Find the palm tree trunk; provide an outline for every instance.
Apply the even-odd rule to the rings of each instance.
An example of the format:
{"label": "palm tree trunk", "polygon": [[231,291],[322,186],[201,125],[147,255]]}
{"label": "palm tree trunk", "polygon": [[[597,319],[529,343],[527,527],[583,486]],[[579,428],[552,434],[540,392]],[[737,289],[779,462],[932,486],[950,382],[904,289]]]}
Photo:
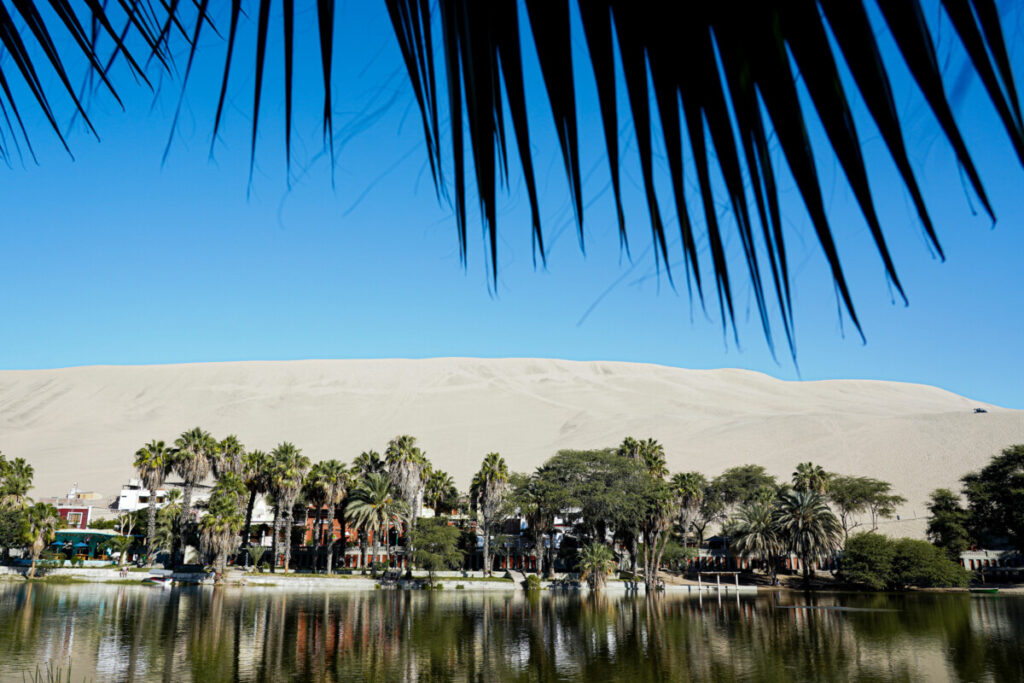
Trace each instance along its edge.
{"label": "palm tree trunk", "polygon": [[316,514],[317,515],[313,542],[313,566],[314,572],[319,571],[319,560],[323,553],[324,546],[323,531],[324,525],[322,515],[322,508],[317,507]]}
{"label": "palm tree trunk", "polygon": [[156,496],[155,491],[151,491],[150,496],[148,513],[147,536],[147,561],[151,566],[153,562],[156,525],[156,505],[155,500]]}
{"label": "palm tree trunk", "polygon": [[252,517],[256,495],[256,491],[254,487],[249,493],[249,497],[247,505],[244,526],[241,535],[241,546],[245,555],[244,562],[244,566],[248,567],[249,559],[247,549],[250,542],[250,532]]}
{"label": "palm tree trunk", "polygon": [[[192,500],[194,485],[191,481],[186,481],[183,494],[181,513],[179,528],[179,536],[177,544],[181,552],[181,563],[184,564],[186,553],[186,547],[185,543],[188,521],[191,511]],[[177,564],[176,553],[172,557],[172,564]]]}
{"label": "palm tree trunk", "polygon": [[638,542],[637,533],[635,530],[630,532],[630,546],[629,550],[630,554],[630,571],[634,578],[635,579],[637,568],[637,564]]}
{"label": "palm tree trunk", "polygon": [[32,560],[29,572],[28,573],[28,578],[34,578],[35,576],[37,559],[39,555],[33,552],[32,555]]}
{"label": "palm tree trunk", "polygon": [[[333,567],[334,531],[335,505],[329,503],[327,514],[327,529],[328,537],[326,545],[326,552],[325,569],[327,574],[331,574]],[[344,528],[341,533],[344,534]]]}
{"label": "palm tree trunk", "polygon": [[373,533],[372,556],[370,561],[371,567],[371,575],[376,578],[377,572],[377,561],[379,538],[379,531],[374,530]]}
{"label": "palm tree trunk", "polygon": [[276,567],[278,560],[278,551],[280,531],[280,506],[275,504],[274,511],[273,531],[272,542],[272,556],[270,566],[271,573],[275,573]]}
{"label": "palm tree trunk", "polygon": [[490,576],[491,572],[490,563],[490,524],[486,524],[482,526],[484,531],[483,548],[483,568],[484,576]]}
{"label": "palm tree trunk", "polygon": [[549,579],[553,577],[554,571],[554,554],[556,530],[553,523],[552,528],[549,534],[549,542],[547,564],[545,570],[546,572],[545,577]]}
{"label": "palm tree trunk", "polygon": [[284,572],[286,575],[289,571],[291,555],[291,535],[293,524],[293,517],[292,506],[286,511],[284,518],[284,540],[285,544],[284,551]]}

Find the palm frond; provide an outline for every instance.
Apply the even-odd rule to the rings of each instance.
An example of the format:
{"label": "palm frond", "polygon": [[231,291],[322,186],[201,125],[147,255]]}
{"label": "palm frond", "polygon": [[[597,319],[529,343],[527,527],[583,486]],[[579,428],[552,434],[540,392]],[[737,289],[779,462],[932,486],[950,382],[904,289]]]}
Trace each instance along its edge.
{"label": "palm frond", "polygon": [[[384,0],[417,104],[437,197],[453,206],[461,259],[467,255],[467,193],[475,192],[489,251],[489,273],[496,284],[498,265],[497,186],[509,186],[509,149],[514,143],[530,205],[533,254],[546,258],[526,93],[534,87],[524,74],[523,43],[533,42],[554,126],[582,249],[584,218],[574,43],[582,39],[594,77],[621,246],[629,251],[620,176],[622,132],[616,107],[620,82],[627,97],[657,266],[674,283],[672,238],[657,187],[670,186],[687,286],[705,307],[711,280],[723,327],[736,329],[736,287],[749,284],[767,343],[774,353],[774,321],[780,319],[788,348],[795,355],[793,296],[773,150],[780,151],[809,216],[843,308],[863,335],[837,243],[837,231],[826,210],[818,169],[823,151],[812,146],[805,109],[812,107],[865,220],[890,283],[906,299],[876,206],[851,102],[856,94],[877,128],[919,216],[927,240],[941,258],[943,252],[908,155],[889,75],[866,0],[770,0],[730,3],[662,3],[609,0],[524,0],[525,21],[520,21],[518,0]],[[51,101],[61,90],[91,130],[84,99],[71,85],[65,61],[70,53],[117,98],[110,67],[120,55],[146,84],[150,66],[176,76],[174,43],[187,43],[188,60],[180,85],[186,87],[204,24],[217,33],[207,1],[85,0],[83,9],[63,0],[53,0],[43,13],[30,0],[0,1],[0,45],[65,148]],[[995,213],[949,102],[933,34],[919,0],[875,0],[879,15],[988,216]],[[941,5],[1019,159],[1024,165],[1024,119],[995,0],[941,0]],[[231,0],[226,53],[213,126],[214,142],[220,129],[229,75],[234,69],[255,67],[249,177],[251,186],[259,127],[268,33],[279,20],[284,41],[285,164],[290,169],[295,29],[295,1],[260,0],[255,25],[255,63],[234,59],[243,3]],[[336,14],[334,0],[317,0],[315,17],[324,100],[322,128],[333,161],[332,89]],[[0,134],[0,155],[8,162],[23,140],[34,158],[10,76],[0,66],[0,106],[9,136]],[[716,213],[715,193],[724,191],[741,248],[745,274],[733,273],[727,251],[731,229]],[[684,188],[685,159],[691,159],[700,207],[690,206]],[[706,241],[711,255],[706,266],[699,257],[698,245]],[[667,177],[659,176],[654,160],[665,156]],[[109,55],[103,60],[99,37],[109,38]],[[58,27],[74,40],[61,42],[53,38]],[[40,75],[44,67],[57,76],[58,86]],[[616,52],[623,78],[616,77]]]}

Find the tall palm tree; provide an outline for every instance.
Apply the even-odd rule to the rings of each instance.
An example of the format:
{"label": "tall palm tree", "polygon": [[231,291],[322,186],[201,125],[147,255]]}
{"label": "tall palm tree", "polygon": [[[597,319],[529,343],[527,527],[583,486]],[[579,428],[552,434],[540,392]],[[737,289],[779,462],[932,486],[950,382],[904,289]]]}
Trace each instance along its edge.
{"label": "tall palm tree", "polygon": [[[260,450],[255,450],[246,454],[243,458],[243,480],[248,491],[248,500],[246,505],[244,523],[241,533],[242,537],[242,546],[245,547],[249,545],[253,510],[257,496],[267,494],[270,490],[274,467],[274,460],[270,455]],[[247,567],[249,558],[247,553],[245,561]]]}
{"label": "tall palm tree", "polygon": [[678,516],[677,520],[684,542],[695,520],[704,501],[705,492],[708,486],[707,479],[700,472],[688,472],[674,474],[669,485],[678,501]]}
{"label": "tall palm tree", "polygon": [[827,504],[827,500],[823,495],[810,491],[784,491],[779,498],[779,508],[777,524],[779,538],[787,550],[800,558],[803,569],[804,584],[809,582],[811,562],[836,551],[842,546],[842,529],[840,523]]}
{"label": "tall palm tree", "polygon": [[181,517],[181,504],[182,492],[176,488],[168,491],[164,506],[158,511],[156,529],[153,546],[154,551],[161,551],[172,552],[180,533]]}
{"label": "tall palm tree", "polygon": [[237,548],[237,539],[245,520],[238,500],[245,494],[246,488],[244,481],[238,474],[228,471],[220,477],[211,494],[206,514],[200,521],[200,535],[202,547],[213,555],[215,584],[222,584],[227,556]]}
{"label": "tall palm tree", "polygon": [[774,567],[773,560],[782,549],[776,517],[776,510],[772,503],[761,501],[755,501],[741,507],[737,513],[737,523],[732,534],[732,550],[736,556],[761,560],[774,577]]}
{"label": "tall palm tree", "polygon": [[415,519],[419,512],[423,483],[422,475],[427,464],[426,457],[416,443],[416,438],[409,435],[400,435],[391,440],[388,444],[385,451],[385,461],[389,474],[397,492],[406,503],[412,515],[411,524],[415,524]]}
{"label": "tall palm tree", "polygon": [[151,564],[155,553],[154,539],[156,534],[157,492],[163,485],[167,473],[170,468],[172,459],[172,452],[166,445],[164,441],[154,439],[136,451],[134,465],[144,486],[149,492],[147,535],[147,562]]}
{"label": "tall palm tree", "polygon": [[177,544],[184,555],[186,537],[191,525],[192,499],[195,486],[201,483],[209,474],[218,451],[218,442],[206,431],[197,427],[182,433],[175,443],[172,459],[173,470],[182,478],[184,486],[180,530],[180,537]]}
{"label": "tall palm tree", "polygon": [[811,491],[820,494],[824,494],[828,492],[829,484],[831,476],[824,468],[811,462],[799,463],[792,475],[793,488],[798,491]]}
{"label": "tall palm tree", "polygon": [[317,512],[311,535],[315,554],[314,567],[315,571],[319,569],[319,556],[323,543],[323,533],[324,521],[323,516],[324,508],[327,504],[327,498],[328,494],[326,481],[322,473],[322,462],[314,463],[305,478],[302,491],[303,500]]}
{"label": "tall palm tree", "polygon": [[472,487],[474,504],[480,521],[480,526],[483,533],[483,555],[485,576],[491,575],[490,556],[490,537],[494,524],[500,520],[505,498],[509,488],[509,473],[505,460],[497,453],[493,452],[486,455],[479,470],[474,476]]}
{"label": "tall palm tree", "polygon": [[[326,493],[326,502],[328,509],[326,522],[328,533],[326,548],[326,571],[329,575],[333,571],[334,540],[334,523],[337,509],[341,507],[347,496],[352,483],[352,477],[346,466],[339,461],[332,459],[321,462],[321,477]],[[341,539],[345,539],[345,518],[344,513],[341,519]]]}
{"label": "tall palm tree", "polygon": [[38,559],[40,554],[53,540],[61,522],[57,509],[52,505],[45,503],[37,503],[25,509],[24,521],[25,527],[25,537],[29,545],[31,557],[31,564],[28,577],[34,578]]}
{"label": "tall palm tree", "polygon": [[299,449],[289,442],[282,442],[272,452],[274,463],[271,491],[275,501],[274,518],[274,541],[272,571],[277,562],[278,554],[278,541],[283,526],[285,534],[284,561],[284,572],[288,573],[291,554],[291,537],[293,510],[297,498],[302,489],[304,478],[310,466],[310,459],[303,455]]}
{"label": "tall palm tree", "polygon": [[352,494],[348,508],[348,512],[356,524],[372,534],[373,538],[372,544],[373,560],[371,564],[373,575],[376,576],[376,561],[379,543],[383,538],[385,545],[385,551],[390,558],[388,547],[388,528],[393,525],[400,533],[409,516],[409,510],[406,502],[396,495],[391,481],[387,474],[373,473],[363,478]]}

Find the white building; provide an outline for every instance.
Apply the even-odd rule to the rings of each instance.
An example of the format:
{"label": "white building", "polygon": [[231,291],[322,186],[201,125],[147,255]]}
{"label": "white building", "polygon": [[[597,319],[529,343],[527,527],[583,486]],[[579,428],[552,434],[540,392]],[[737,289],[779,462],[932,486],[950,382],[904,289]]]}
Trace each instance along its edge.
{"label": "white building", "polygon": [[[130,479],[127,484],[123,485],[118,497],[113,502],[110,508],[123,512],[134,512],[149,507],[151,496],[150,491],[144,487],[140,479]],[[157,509],[165,503],[168,492],[164,489],[157,489],[155,503]]]}

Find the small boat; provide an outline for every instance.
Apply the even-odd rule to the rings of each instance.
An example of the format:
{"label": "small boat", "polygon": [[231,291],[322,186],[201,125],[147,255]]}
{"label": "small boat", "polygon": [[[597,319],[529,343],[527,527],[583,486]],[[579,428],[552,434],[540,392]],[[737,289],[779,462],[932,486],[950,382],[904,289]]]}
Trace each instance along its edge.
{"label": "small boat", "polygon": [[147,585],[158,585],[164,588],[171,588],[173,584],[173,580],[172,576],[173,572],[169,570],[154,569],[150,571],[150,575],[143,580],[143,583]]}
{"label": "small boat", "polygon": [[968,589],[970,593],[983,594],[997,594],[999,590],[998,588],[988,588],[976,587],[974,588],[970,588]]}

